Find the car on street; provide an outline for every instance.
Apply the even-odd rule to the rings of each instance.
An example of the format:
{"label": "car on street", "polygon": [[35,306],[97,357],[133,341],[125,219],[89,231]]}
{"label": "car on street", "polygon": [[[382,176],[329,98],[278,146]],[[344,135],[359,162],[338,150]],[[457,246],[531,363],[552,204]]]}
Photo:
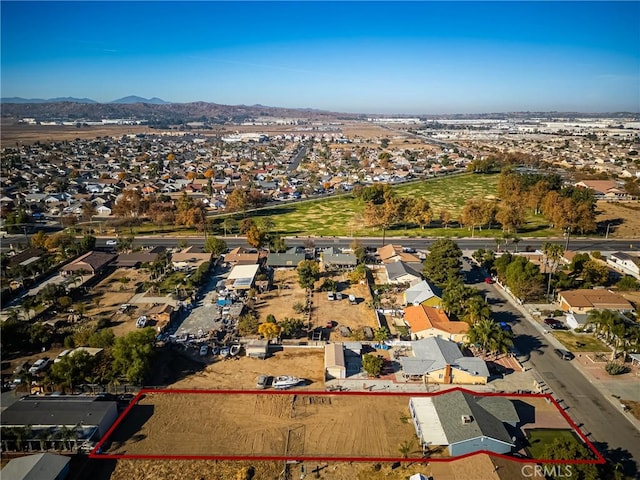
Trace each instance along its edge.
{"label": "car on street", "polygon": [[40,372],[44,370],[49,366],[49,362],[50,362],[48,357],[45,357],[38,360],[29,368],[28,372],[31,374],[35,374]]}
{"label": "car on street", "polygon": [[111,239],[112,240],[108,240],[104,243],[108,246],[116,246],[117,244],[117,240]]}
{"label": "car on street", "polygon": [[490,277],[485,277],[484,282],[488,284],[493,284],[494,282],[492,278]]}
{"label": "car on street", "polygon": [[562,349],[556,349],[554,350],[557,355],[564,360],[568,360],[569,361],[576,357],[570,352],[566,350]]}

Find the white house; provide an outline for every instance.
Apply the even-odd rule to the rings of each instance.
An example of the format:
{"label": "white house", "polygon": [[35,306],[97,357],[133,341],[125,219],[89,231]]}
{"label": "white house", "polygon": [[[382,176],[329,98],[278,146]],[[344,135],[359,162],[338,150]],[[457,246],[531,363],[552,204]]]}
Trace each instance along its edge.
{"label": "white house", "polygon": [[640,280],[640,258],[623,252],[616,252],[607,257],[607,264],[616,270],[626,275],[630,275],[639,280]]}

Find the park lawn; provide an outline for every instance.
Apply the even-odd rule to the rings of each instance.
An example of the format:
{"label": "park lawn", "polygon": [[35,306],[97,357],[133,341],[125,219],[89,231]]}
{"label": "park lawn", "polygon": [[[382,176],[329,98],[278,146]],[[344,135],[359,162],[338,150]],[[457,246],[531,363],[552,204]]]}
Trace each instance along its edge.
{"label": "park lawn", "polygon": [[[568,350],[575,352],[609,352],[612,350],[599,340],[591,335],[579,335],[566,331],[553,330],[552,333]],[[577,346],[579,342],[581,345]]]}
{"label": "park lawn", "polygon": [[526,449],[531,457],[535,459],[539,459],[543,458],[545,447],[550,444],[556,439],[567,439],[584,446],[576,437],[575,433],[569,429],[553,429],[539,428],[537,429],[530,429],[526,430],[527,437],[529,445]]}
{"label": "park lawn", "polygon": [[[348,195],[338,197],[285,205],[259,211],[259,216],[268,216],[274,221],[276,233],[288,236],[328,236],[383,237],[382,229],[367,227],[364,220],[365,203]],[[464,174],[450,177],[441,177],[393,187],[399,196],[415,198],[426,197],[429,201],[434,214],[434,220],[438,219],[440,210],[444,208],[450,211],[453,220],[457,220],[467,199],[477,197],[496,196],[499,174],[485,175]],[[429,228],[403,228],[403,225],[398,225],[384,232],[386,236],[409,237],[419,238],[424,237],[471,237],[470,228],[454,226]],[[548,222],[541,216],[528,215],[526,225],[518,232],[518,236],[537,237],[557,236],[556,230],[548,228]],[[503,235],[499,228],[481,230],[477,229],[473,232],[473,237],[490,238]]]}

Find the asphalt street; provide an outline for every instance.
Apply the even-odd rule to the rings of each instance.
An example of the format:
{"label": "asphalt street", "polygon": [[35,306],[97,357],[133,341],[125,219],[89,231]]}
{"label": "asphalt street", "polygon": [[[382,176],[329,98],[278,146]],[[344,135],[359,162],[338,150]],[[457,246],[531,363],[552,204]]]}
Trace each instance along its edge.
{"label": "asphalt street", "polygon": [[606,458],[618,461],[625,466],[625,471],[634,478],[638,473],[640,454],[640,432],[625,417],[623,413],[574,366],[572,361],[562,360],[554,351],[552,340],[541,325],[532,320],[527,319],[511,301],[506,300],[506,293],[498,290],[499,286],[486,284],[478,278],[479,282],[474,285],[485,294],[490,305],[496,321],[505,321],[510,324],[515,335],[515,346],[522,355],[523,365],[527,368],[533,368],[550,389],[547,393],[552,393],[569,415]]}

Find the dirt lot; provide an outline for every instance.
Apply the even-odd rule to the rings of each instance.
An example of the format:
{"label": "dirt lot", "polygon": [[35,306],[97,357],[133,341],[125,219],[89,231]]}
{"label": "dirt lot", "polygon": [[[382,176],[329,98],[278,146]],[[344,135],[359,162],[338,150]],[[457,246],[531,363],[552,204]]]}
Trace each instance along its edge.
{"label": "dirt lot", "polygon": [[640,202],[621,202],[611,203],[600,200],[597,204],[597,211],[596,222],[605,225],[611,221],[609,236],[616,238],[640,238]]}
{"label": "dirt lot", "polygon": [[276,455],[386,457],[400,457],[398,450],[403,442],[412,440],[415,434],[412,423],[403,419],[409,414],[407,396],[369,396],[282,394],[146,394],[129,413],[126,422],[114,432],[108,453],[139,455],[252,455],[265,456]]}
{"label": "dirt lot", "polygon": [[306,387],[297,387],[296,390],[324,390],[324,349],[320,348],[288,348],[283,351],[276,352],[265,360],[255,359],[243,356],[233,360],[220,360],[206,367],[202,372],[179,381],[168,387],[175,389],[242,389],[255,390],[255,383],[257,375],[290,375],[306,379],[308,384]]}
{"label": "dirt lot", "polygon": [[[350,285],[345,275],[337,274],[330,276],[325,276],[316,283],[316,288],[313,294],[313,304],[311,320],[311,328],[323,327],[330,321],[334,322],[334,327],[348,326],[352,332],[361,327],[368,326],[375,329],[377,325],[374,312],[366,305],[371,298],[368,287],[364,285]],[[261,320],[265,319],[267,315],[273,314],[278,321],[288,317],[302,317],[294,312],[293,305],[298,302],[304,305],[306,301],[305,292],[298,284],[296,270],[279,270],[275,272],[274,285],[281,287],[260,296],[257,308]],[[327,293],[317,291],[327,277],[339,282],[339,291],[343,296],[342,300],[328,301]],[[354,295],[358,301],[357,305],[351,305],[348,299],[348,295]],[[333,328],[336,336],[338,330]]]}

